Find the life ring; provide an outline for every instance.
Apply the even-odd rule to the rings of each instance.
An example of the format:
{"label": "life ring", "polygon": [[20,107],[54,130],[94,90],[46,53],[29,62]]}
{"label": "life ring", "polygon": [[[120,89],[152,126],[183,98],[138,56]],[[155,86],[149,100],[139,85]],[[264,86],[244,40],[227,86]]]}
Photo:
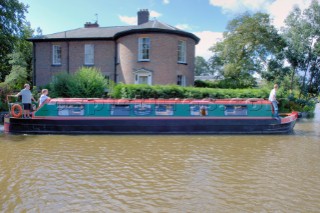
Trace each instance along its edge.
{"label": "life ring", "polygon": [[12,116],[18,118],[22,116],[23,110],[21,106],[22,105],[16,104],[14,104],[11,108],[11,112]]}

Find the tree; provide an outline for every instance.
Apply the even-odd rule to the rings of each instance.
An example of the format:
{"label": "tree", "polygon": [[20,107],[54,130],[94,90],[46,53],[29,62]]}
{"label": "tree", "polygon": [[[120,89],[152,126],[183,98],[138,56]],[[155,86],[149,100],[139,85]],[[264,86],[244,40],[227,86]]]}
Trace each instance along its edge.
{"label": "tree", "polygon": [[3,81],[4,77],[10,72],[11,68],[9,61],[8,54],[11,54],[13,50],[21,32],[22,27],[25,23],[25,14],[27,11],[27,6],[17,0],[1,0],[0,5],[0,81]]}
{"label": "tree", "polygon": [[196,56],[195,61],[195,75],[197,75],[198,76],[202,74],[206,74],[210,72],[208,63],[206,61],[203,57],[199,56]]}
{"label": "tree", "polygon": [[251,86],[255,85],[255,80],[253,76],[254,73],[260,73],[267,70],[269,61],[275,58],[275,55],[281,51],[285,47],[285,43],[277,31],[272,25],[268,14],[258,13],[251,15],[246,13],[228,22],[227,30],[223,36],[223,41],[217,43],[215,46],[210,48],[214,55],[211,59],[212,64],[222,65],[220,71],[221,74],[225,79],[230,81],[240,87]]}
{"label": "tree", "polygon": [[288,47],[285,52],[287,59],[291,66],[291,89],[293,86],[294,77],[297,76],[300,78],[300,93],[299,97],[303,96],[306,97],[320,94],[319,93],[319,88],[320,84],[319,80],[320,76],[320,69],[319,65],[320,57],[319,51],[320,41],[320,6],[317,0],[313,0],[310,6],[305,11],[301,11],[298,7],[294,9],[285,20],[286,26],[283,30],[283,35],[288,45]]}
{"label": "tree", "polygon": [[5,81],[5,82],[11,89],[16,90],[23,88],[23,86],[26,82],[27,76],[28,76],[27,69],[27,63],[23,60],[23,56],[22,53],[18,52],[16,52],[9,55],[10,59],[9,63],[12,67],[12,69],[9,75],[6,76]]}
{"label": "tree", "polygon": [[22,88],[24,84],[28,82],[30,83],[32,80],[32,43],[29,42],[25,39],[32,37],[33,31],[31,28],[29,23],[26,24],[28,25],[23,26],[23,28],[21,32],[20,38],[16,43],[13,53],[9,54],[8,53],[9,62],[11,69],[10,73],[5,77],[5,83],[11,88],[15,90]]}

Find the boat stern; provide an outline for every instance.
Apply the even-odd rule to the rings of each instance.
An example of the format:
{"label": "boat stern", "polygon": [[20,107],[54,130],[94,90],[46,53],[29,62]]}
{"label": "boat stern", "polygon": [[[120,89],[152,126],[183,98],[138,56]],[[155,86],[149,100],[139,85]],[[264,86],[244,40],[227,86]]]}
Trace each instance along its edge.
{"label": "boat stern", "polygon": [[4,131],[5,133],[9,133],[10,129],[10,118],[7,114],[4,118]]}

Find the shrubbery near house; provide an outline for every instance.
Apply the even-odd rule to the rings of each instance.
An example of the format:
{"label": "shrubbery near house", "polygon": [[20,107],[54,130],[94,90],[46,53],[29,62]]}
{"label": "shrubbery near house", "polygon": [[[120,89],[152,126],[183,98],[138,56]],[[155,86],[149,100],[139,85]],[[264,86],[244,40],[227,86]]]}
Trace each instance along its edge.
{"label": "shrubbery near house", "polygon": [[107,85],[107,81],[100,71],[94,68],[83,67],[73,74],[69,74],[65,72],[60,73],[56,75],[51,83],[46,87],[49,88],[49,95],[52,97],[66,97],[89,98],[99,98],[103,96],[105,92]]}
{"label": "shrubbery near house", "polygon": [[183,87],[175,85],[169,85],[165,86],[159,85],[152,86],[146,85],[131,85],[119,84],[114,87],[112,95],[113,98],[193,98],[197,99],[210,98],[218,99],[231,98],[267,98],[269,94],[269,91],[265,89],[221,89],[203,88],[187,87]]}
{"label": "shrubbery near house", "polygon": [[[232,80],[228,79],[223,79],[219,80],[211,81],[195,80],[194,85],[196,87],[216,88],[227,89],[243,89],[252,87],[253,85],[251,82],[250,83],[245,81],[236,83]],[[255,87],[257,85],[255,84],[254,84]]]}

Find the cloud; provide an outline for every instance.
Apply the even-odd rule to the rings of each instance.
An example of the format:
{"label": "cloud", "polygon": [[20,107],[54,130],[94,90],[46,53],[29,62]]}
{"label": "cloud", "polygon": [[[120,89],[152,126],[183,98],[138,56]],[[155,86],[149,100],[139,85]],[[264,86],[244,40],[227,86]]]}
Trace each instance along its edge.
{"label": "cloud", "polygon": [[[126,16],[118,15],[119,18],[121,22],[125,23],[129,25],[137,25],[137,16]],[[153,17],[157,18],[158,17],[162,16],[162,14],[158,12],[152,10],[148,12],[150,12],[150,18]]]}
{"label": "cloud", "polygon": [[222,13],[230,15],[235,15],[240,14],[247,11],[254,12],[264,12],[270,14],[271,18],[273,18],[273,24],[278,28],[284,25],[284,20],[289,14],[295,6],[299,6],[299,8],[303,10],[309,6],[312,0],[209,0],[210,5],[222,8]]}
{"label": "cloud", "polygon": [[121,21],[129,25],[137,25],[137,18],[136,16],[132,17],[119,15],[120,16],[118,16]]}
{"label": "cloud", "polygon": [[170,2],[170,0],[163,0],[163,4],[169,4]]}
{"label": "cloud", "polygon": [[178,24],[174,27],[181,29],[182,30],[191,30],[191,27],[187,24]]}
{"label": "cloud", "polygon": [[150,17],[154,17],[157,18],[161,16],[162,16],[162,14],[158,12],[151,10],[150,13]]}
{"label": "cloud", "polygon": [[[249,10],[250,11],[260,11],[264,9],[262,8],[267,8],[272,2],[272,0],[210,0],[209,2],[212,6],[221,7],[224,14],[235,14],[242,13]],[[287,1],[289,0],[285,0]]]}
{"label": "cloud", "polygon": [[291,1],[285,0],[276,0],[270,5],[268,9],[268,13],[270,14],[273,19],[273,24],[278,28],[284,26],[284,21],[285,19],[293,9],[296,5],[297,6],[302,10],[303,10],[310,6],[311,2],[311,0],[289,0]]}
{"label": "cloud", "polygon": [[212,56],[212,52],[208,50],[211,47],[217,42],[223,39],[223,33],[221,32],[203,31],[201,32],[196,32],[192,33],[194,34],[200,38],[200,40],[199,44],[196,45],[196,56],[201,56],[205,58],[207,60]]}

